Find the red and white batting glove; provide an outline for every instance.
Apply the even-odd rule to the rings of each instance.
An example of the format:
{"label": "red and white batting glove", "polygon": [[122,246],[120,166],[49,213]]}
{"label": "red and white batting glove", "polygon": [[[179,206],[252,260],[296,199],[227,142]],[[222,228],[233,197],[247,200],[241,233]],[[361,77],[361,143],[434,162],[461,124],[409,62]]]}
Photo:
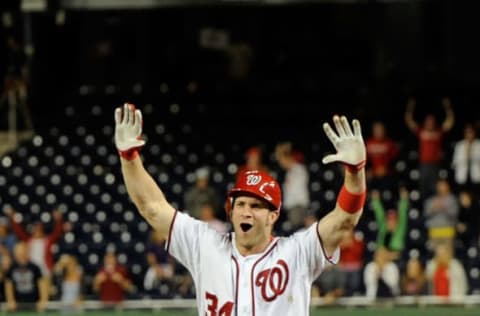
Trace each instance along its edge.
{"label": "red and white batting glove", "polygon": [[121,157],[127,160],[132,160],[138,157],[138,151],[145,143],[145,141],[141,139],[142,129],[142,124],[143,124],[141,111],[135,108],[134,104],[125,103],[123,107],[120,107],[115,110],[115,143],[118,151]]}
{"label": "red and white batting glove", "polygon": [[323,158],[322,162],[326,164],[337,161],[345,165],[346,169],[351,173],[355,173],[365,167],[366,159],[366,151],[364,142],[362,137],[360,124],[358,120],[352,120],[353,132],[345,116],[338,117],[336,114],[333,118],[337,133],[334,132],[328,123],[323,123],[323,128],[330,141],[331,141],[338,153],[329,155]]}

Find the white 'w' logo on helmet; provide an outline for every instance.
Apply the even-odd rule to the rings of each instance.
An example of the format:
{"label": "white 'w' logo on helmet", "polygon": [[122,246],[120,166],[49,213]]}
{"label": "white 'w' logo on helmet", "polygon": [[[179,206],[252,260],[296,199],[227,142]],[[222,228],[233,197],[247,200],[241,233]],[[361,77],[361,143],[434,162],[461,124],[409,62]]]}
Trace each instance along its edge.
{"label": "white 'w' logo on helmet", "polygon": [[246,184],[249,185],[256,185],[261,182],[262,177],[259,175],[248,175],[247,178]]}

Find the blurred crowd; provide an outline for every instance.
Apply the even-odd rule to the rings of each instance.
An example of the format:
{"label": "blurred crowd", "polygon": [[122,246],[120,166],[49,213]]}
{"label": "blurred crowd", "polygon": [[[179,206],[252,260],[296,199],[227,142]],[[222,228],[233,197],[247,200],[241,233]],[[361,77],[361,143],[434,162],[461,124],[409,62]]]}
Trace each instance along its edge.
{"label": "blurred crowd", "polygon": [[[446,150],[445,136],[455,124],[454,109],[448,97],[441,100],[446,116],[441,124],[433,114],[427,114],[421,123],[417,122],[415,110],[416,102],[413,98],[408,100],[405,113],[405,123],[418,140],[418,176],[413,184],[400,176],[395,166],[401,149],[398,142],[388,136],[385,123],[379,121],[372,124],[370,132],[364,125],[365,140],[368,158],[367,169],[369,197],[363,215],[364,220],[374,219],[375,240],[368,240],[362,225],[345,238],[341,246],[341,258],[339,264],[329,266],[314,283],[312,297],[324,297],[326,303],[334,303],[338,297],[364,295],[372,299],[394,297],[400,295],[434,295],[444,297],[462,296],[470,293],[467,271],[457,254],[471,247],[478,249],[480,222],[480,140],[476,138],[476,127],[473,123],[464,125],[464,138],[454,142],[453,151]],[[102,254],[104,262],[89,283],[85,282],[84,270],[75,254],[58,249],[57,240],[72,229],[72,224],[64,220],[62,212],[54,210],[50,213],[52,226],[47,229],[44,222],[26,222],[20,213],[10,207],[4,207],[5,216],[0,219],[0,298],[9,310],[28,308],[43,310],[50,299],[60,300],[65,310],[79,310],[84,299],[87,285],[106,308],[117,308],[127,298],[192,298],[196,294],[190,274],[165,252],[165,243],[155,232],[151,232],[144,251],[147,266],[143,273],[143,284],[133,282],[128,267],[121,264],[115,251],[107,248]],[[306,164],[307,157],[290,142],[278,143],[272,155],[276,165],[267,165],[264,150],[259,144],[245,150],[245,160],[238,165],[237,172],[258,169],[274,173],[281,180],[283,188],[283,207],[278,229],[278,234],[290,234],[308,227],[320,219],[322,214],[311,209],[312,201],[310,194],[311,174]],[[184,192],[184,210],[195,218],[207,222],[220,233],[228,233],[231,228],[225,217],[223,200],[215,186],[211,184],[209,165],[197,168],[193,185]],[[407,246],[413,199],[419,206],[423,223],[422,236],[426,236],[422,250],[412,252]],[[368,256],[366,249],[369,242],[374,242],[373,256]],[[442,167],[447,163],[450,171],[442,174]]]}

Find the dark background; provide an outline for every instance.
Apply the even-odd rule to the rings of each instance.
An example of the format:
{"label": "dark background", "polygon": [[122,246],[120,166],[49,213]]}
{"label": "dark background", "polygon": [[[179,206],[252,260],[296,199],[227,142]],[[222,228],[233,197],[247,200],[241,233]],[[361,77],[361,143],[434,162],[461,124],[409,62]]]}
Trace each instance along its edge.
{"label": "dark background", "polygon": [[[32,38],[35,51],[32,62],[31,104],[37,126],[55,123],[48,118],[68,104],[76,103],[75,94],[82,84],[92,85],[98,94],[110,83],[118,87],[116,95],[100,105],[109,111],[118,104],[130,99],[140,107],[147,102],[157,107],[169,107],[172,101],[180,106],[180,121],[215,127],[211,137],[225,136],[241,137],[250,131],[267,142],[274,142],[286,138],[301,141],[319,138],[319,126],[334,113],[343,113],[360,118],[365,125],[376,119],[388,121],[390,135],[403,138],[407,132],[403,120],[406,99],[410,96],[418,97],[418,119],[432,111],[442,118],[441,96],[450,96],[459,122],[478,119],[477,109],[480,78],[479,50],[475,35],[480,28],[476,1],[375,1],[329,2],[289,5],[219,5],[175,6],[145,10],[66,10],[65,25],[55,25],[55,10],[30,13]],[[231,43],[248,43],[253,53],[251,72],[244,80],[232,80],[227,75],[228,57],[222,51],[200,48],[199,31],[207,26],[229,32]],[[16,33],[21,37],[25,33],[24,14],[18,13]],[[168,83],[170,99],[159,95],[160,83]],[[142,94],[132,94],[132,86],[137,83],[142,84]],[[195,93],[185,93],[187,85],[192,82],[197,86]],[[458,124],[451,135],[460,136],[462,125]],[[106,46],[109,52],[98,52]],[[4,28],[3,33],[13,32]]]}

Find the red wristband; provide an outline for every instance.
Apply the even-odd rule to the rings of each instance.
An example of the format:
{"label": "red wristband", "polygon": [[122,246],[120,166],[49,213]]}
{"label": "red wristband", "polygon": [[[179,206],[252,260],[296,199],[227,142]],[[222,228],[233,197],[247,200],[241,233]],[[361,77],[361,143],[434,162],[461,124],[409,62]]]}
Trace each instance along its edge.
{"label": "red wristband", "polygon": [[129,161],[133,160],[139,156],[138,148],[135,148],[124,151],[118,151],[120,156],[125,159]]}
{"label": "red wristband", "polygon": [[366,160],[363,160],[363,161],[355,165],[345,164],[344,165],[346,169],[349,173],[358,173],[361,169],[365,167],[366,163]]}
{"label": "red wristband", "polygon": [[359,211],[363,208],[366,198],[366,191],[362,192],[363,193],[355,194],[350,192],[343,186],[338,196],[337,201],[338,205],[346,212],[353,214]]}

